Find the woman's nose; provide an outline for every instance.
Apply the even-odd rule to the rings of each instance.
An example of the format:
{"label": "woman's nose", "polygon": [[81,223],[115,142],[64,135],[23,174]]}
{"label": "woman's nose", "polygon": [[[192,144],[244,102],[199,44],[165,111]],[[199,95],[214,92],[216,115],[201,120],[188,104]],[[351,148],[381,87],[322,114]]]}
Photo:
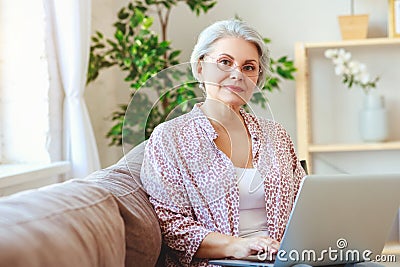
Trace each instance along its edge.
{"label": "woman's nose", "polygon": [[241,79],[239,80],[243,79],[243,75],[244,75],[242,72],[240,67],[238,66],[234,66],[230,71],[230,78],[237,79]]}

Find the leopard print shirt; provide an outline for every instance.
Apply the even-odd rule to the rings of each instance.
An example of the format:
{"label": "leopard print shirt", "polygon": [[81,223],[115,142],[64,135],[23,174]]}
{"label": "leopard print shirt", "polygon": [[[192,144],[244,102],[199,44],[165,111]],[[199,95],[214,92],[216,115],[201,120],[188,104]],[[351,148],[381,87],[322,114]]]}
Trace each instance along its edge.
{"label": "leopard print shirt", "polygon": [[[206,259],[200,259],[193,257],[205,236],[211,232],[217,232],[228,235],[238,236],[239,228],[239,192],[235,170],[232,162],[222,151],[218,149],[213,140],[217,138],[217,134],[208,119],[197,104],[190,112],[161,124],[155,128],[146,145],[143,164],[141,171],[141,180],[158,217],[163,237],[163,243],[168,247],[164,266],[211,266]],[[275,122],[260,118],[246,112],[242,109],[241,114],[251,136],[253,157],[253,166],[258,169],[264,179],[264,186],[266,206],[268,231],[271,237],[280,241],[282,237],[301,181],[305,174],[295,153],[294,147],[290,137],[281,125]]]}

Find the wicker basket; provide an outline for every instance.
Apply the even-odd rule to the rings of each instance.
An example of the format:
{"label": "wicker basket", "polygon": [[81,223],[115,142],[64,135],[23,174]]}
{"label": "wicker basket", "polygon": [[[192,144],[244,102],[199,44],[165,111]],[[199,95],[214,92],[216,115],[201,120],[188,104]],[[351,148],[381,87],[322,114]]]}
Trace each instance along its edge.
{"label": "wicker basket", "polygon": [[369,16],[368,14],[364,14],[362,15],[340,16],[338,16],[342,39],[344,40],[357,39],[364,39],[367,37]]}

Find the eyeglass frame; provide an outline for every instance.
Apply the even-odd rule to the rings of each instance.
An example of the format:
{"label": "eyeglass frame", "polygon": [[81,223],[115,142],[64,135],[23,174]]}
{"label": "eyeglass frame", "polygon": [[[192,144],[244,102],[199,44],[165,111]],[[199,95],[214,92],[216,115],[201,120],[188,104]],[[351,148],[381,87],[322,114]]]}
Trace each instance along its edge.
{"label": "eyeglass frame", "polygon": [[206,54],[200,59],[203,60],[204,60],[205,57],[208,57],[216,61],[215,64],[216,64],[218,69],[224,72],[231,72],[237,68],[238,67],[240,67],[240,72],[247,77],[257,77],[263,72],[261,67],[258,63],[257,65],[259,69],[258,68],[257,74],[253,75],[255,76],[250,76],[243,72],[243,66],[245,66],[246,65],[240,66],[236,63],[234,59],[229,56],[227,56],[227,57],[232,59],[233,63],[233,65],[232,66],[222,65],[230,68],[228,69],[221,69],[220,67],[220,63],[217,61],[221,58],[216,58],[211,56],[207,54]]}

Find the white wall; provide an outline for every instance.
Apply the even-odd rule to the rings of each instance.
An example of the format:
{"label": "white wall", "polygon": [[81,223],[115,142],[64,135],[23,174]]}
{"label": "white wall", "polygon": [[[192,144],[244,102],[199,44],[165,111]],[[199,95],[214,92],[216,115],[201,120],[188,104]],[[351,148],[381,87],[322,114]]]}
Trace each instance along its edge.
{"label": "white wall", "polygon": [[[250,1],[238,0],[220,0],[217,4],[207,15],[195,16],[186,5],[180,5],[172,10],[168,32],[168,37],[172,42],[173,48],[182,50],[181,62],[188,61],[191,50],[200,31],[205,27],[217,20],[232,18],[236,14],[259,30],[262,35],[271,39],[271,55],[275,58],[282,55],[287,55],[292,58],[294,57],[294,43],[299,41],[310,42],[341,40],[337,19],[338,15],[350,13],[350,0],[302,0],[254,0]],[[123,79],[116,70],[108,70],[101,74],[100,78],[87,88],[85,95],[97,140],[102,166],[104,167],[114,163],[122,156],[121,148],[107,146],[108,141],[104,136],[112,124],[107,118],[116,108],[118,104],[129,102],[129,90]],[[295,82],[285,82],[281,91],[270,94],[270,102],[275,118],[284,125],[294,139],[296,139],[295,98]],[[356,1],[356,13],[369,13],[370,19],[368,37],[385,37],[387,33],[387,1],[377,0]],[[98,29],[111,37],[112,31],[112,24],[115,20],[117,11],[129,1],[115,0],[93,0],[92,12],[93,20],[92,26],[93,32]]]}

